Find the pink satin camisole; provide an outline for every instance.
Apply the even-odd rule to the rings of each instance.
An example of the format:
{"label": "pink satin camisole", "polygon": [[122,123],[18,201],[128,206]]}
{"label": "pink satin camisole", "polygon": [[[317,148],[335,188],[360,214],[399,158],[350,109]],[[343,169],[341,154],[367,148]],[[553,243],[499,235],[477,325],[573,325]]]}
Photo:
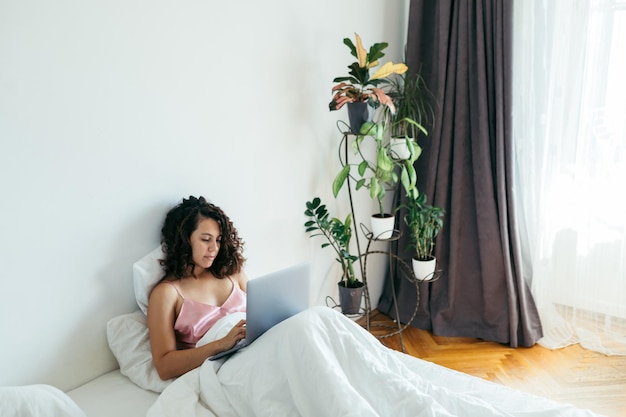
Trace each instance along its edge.
{"label": "pink satin camisole", "polygon": [[231,293],[225,302],[220,306],[215,306],[185,298],[180,291],[177,286],[170,282],[166,282],[174,287],[183,300],[182,305],[174,326],[178,349],[186,349],[195,347],[196,344],[204,335],[217,321],[226,316],[235,312],[246,312],[246,293],[236,284],[229,278],[233,286]]}

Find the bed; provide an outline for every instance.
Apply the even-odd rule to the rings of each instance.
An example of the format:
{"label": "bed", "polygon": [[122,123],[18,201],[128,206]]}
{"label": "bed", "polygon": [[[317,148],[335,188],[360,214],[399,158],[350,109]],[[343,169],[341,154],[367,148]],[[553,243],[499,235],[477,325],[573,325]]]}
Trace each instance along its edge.
{"label": "bed", "polygon": [[[175,380],[161,381],[152,365],[145,314],[149,292],[158,280],[160,250],[155,250],[134,265],[134,286],[139,310],[113,318],[106,324],[109,345],[119,364],[119,369],[105,374],[67,393],[45,386],[0,389],[0,400],[3,417],[57,416],[74,417],[220,417],[262,415],[294,416],[299,415],[322,416],[333,415],[350,416],[441,416],[598,417],[593,412],[525,393],[433,364],[386,348],[360,326],[329,307],[314,307],[272,328],[257,341],[229,359],[209,361]],[[238,313],[221,319],[198,343],[206,343],[223,335],[240,317]],[[360,350],[359,356],[368,359],[356,365],[349,355],[355,350]],[[25,403],[38,403],[38,409],[26,410]],[[341,369],[332,379],[323,374]],[[310,337],[296,330],[305,328]],[[41,415],[37,410],[48,410]],[[377,372],[384,376],[376,379]],[[60,411],[51,411],[53,406]]]}
{"label": "bed", "polygon": [[[312,351],[321,352],[329,348],[321,341],[313,347],[308,340],[302,341],[303,347],[285,337],[291,333],[289,327],[315,326],[310,318],[303,318],[299,324],[297,320],[282,323],[261,337],[283,340],[281,344],[258,340],[237,357],[228,361],[206,362],[203,366],[173,381],[161,382],[151,368],[138,366],[138,349],[148,348],[142,344],[111,345],[117,357],[122,349],[127,355],[118,357],[123,370],[112,372],[68,394],[84,409],[89,417],[101,417],[112,411],[103,407],[108,403],[115,407],[115,416],[129,416],[167,417],[174,416],[201,417],[251,415],[262,409],[265,415],[295,415],[293,409],[303,405],[292,403],[291,397],[295,394],[285,389],[281,372],[271,372],[283,366],[294,367],[295,378],[305,381],[295,390],[305,394],[320,390],[325,398],[331,392],[341,391],[343,385],[319,387],[315,384],[318,378],[313,371],[302,370],[294,363],[305,357],[312,363],[320,362],[312,357]],[[594,417],[595,413],[525,393],[433,364],[384,347],[354,323],[354,330],[346,321],[337,319],[338,313],[326,307],[314,307],[311,314],[320,320],[324,334],[329,334],[333,346],[339,335],[349,332],[356,343],[374,351],[386,365],[403,367],[423,379],[418,390],[428,392],[428,397],[437,397],[446,407],[457,411],[450,415],[488,416],[493,415],[548,417]],[[109,324],[108,333],[112,341],[121,336],[130,340],[130,335],[141,328],[138,324],[144,323],[143,313],[139,311],[112,320]],[[234,380],[217,381],[224,364],[236,369],[228,372],[237,376],[237,381],[261,380],[263,388],[249,389],[250,384],[242,384],[231,390],[241,394],[240,398],[230,398],[228,393],[222,392],[220,384],[237,384]],[[359,391],[370,388],[369,396],[376,396],[390,414],[376,413],[371,415],[401,415],[404,408],[414,406],[400,403],[386,404],[386,394],[369,380]],[[199,343],[205,343],[224,334],[240,317],[236,314],[220,320]],[[309,415],[345,415],[366,416],[370,410],[357,408],[353,414],[327,412],[320,414],[314,410],[308,409]],[[258,357],[275,358],[276,362],[257,363]],[[459,397],[469,399],[469,408],[465,400],[460,404],[453,401]],[[437,412],[423,414],[429,416],[448,415]],[[345,398],[354,399],[354,393],[344,393]],[[267,349],[276,351],[274,355],[267,355]],[[489,404],[489,409],[481,410],[484,403]],[[307,379],[297,377],[308,372]],[[163,393],[159,395],[154,391],[163,388]],[[406,397],[417,396],[410,392]],[[145,389],[140,389],[137,384],[143,385]],[[459,407],[468,413],[459,412]],[[308,352],[303,349],[313,348]]]}

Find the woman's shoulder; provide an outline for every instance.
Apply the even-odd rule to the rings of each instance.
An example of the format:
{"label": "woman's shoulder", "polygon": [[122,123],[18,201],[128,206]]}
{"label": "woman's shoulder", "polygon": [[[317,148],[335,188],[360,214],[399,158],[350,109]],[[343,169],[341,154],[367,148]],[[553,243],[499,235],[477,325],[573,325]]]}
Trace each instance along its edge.
{"label": "woman's shoulder", "polygon": [[173,299],[176,300],[178,291],[175,286],[176,279],[168,277],[166,277],[155,286],[151,292],[150,299],[160,299],[162,300]]}
{"label": "woman's shoulder", "polygon": [[178,297],[177,291],[171,281],[166,281],[164,280],[157,284],[151,292],[148,304],[148,323],[155,323],[154,320],[161,321],[171,316],[172,312],[176,312]]}
{"label": "woman's shoulder", "polygon": [[242,268],[240,271],[230,276],[231,279],[238,284],[241,289],[245,291],[247,290],[247,284],[248,280],[247,276],[243,270]]}

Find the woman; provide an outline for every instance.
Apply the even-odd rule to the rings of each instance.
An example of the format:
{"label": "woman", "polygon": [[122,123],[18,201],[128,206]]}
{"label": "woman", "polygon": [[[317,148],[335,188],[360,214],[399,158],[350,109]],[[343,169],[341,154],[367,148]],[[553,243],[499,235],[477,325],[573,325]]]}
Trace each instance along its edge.
{"label": "woman", "polygon": [[213,324],[223,317],[234,312],[245,311],[245,295],[247,278],[242,269],[245,260],[242,255],[243,243],[239,237],[236,229],[226,214],[218,207],[206,201],[203,197],[197,198],[190,196],[167,213],[162,230],[161,244],[166,257],[161,263],[165,271],[165,278],[154,289],[150,296],[147,316],[153,362],[161,379],[165,380],[179,376],[201,365],[208,357],[232,347],[236,342],[245,337],[245,321],[238,322],[226,336],[200,347],[195,347],[196,343]]}

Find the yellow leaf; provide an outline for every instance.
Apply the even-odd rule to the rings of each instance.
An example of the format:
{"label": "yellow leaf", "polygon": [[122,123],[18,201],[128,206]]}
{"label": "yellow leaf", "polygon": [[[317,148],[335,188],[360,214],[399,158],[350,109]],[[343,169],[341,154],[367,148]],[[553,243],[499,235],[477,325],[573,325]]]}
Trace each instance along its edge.
{"label": "yellow leaf", "polygon": [[385,78],[391,74],[395,73],[398,74],[402,74],[408,70],[408,67],[402,63],[394,64],[390,62],[385,63],[380,69],[376,71],[370,79],[373,80],[378,79]]}
{"label": "yellow leaf", "polygon": [[359,67],[364,67],[366,64],[367,57],[367,53],[362,44],[362,42],[360,36],[356,33],[355,32],[356,40],[356,48],[357,56],[359,63]]}
{"label": "yellow leaf", "polygon": [[367,65],[367,69],[370,69],[379,65],[379,61],[377,60],[368,64]]}

